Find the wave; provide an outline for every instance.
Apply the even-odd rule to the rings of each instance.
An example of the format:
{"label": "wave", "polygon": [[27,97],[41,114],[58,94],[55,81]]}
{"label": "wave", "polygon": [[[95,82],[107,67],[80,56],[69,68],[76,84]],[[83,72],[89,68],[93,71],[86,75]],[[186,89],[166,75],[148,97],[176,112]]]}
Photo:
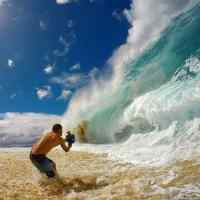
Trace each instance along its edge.
{"label": "wave", "polygon": [[[71,101],[68,109],[63,118],[62,123],[67,127],[73,128],[83,120],[88,121],[87,138],[90,143],[99,143],[103,144],[107,143],[126,142],[119,145],[120,151],[113,150],[110,154],[114,157],[119,157],[140,162],[151,163],[155,159],[168,160],[172,152],[187,152],[188,147],[193,153],[195,149],[199,152],[199,143],[200,107],[200,97],[199,93],[200,87],[200,41],[199,37],[200,27],[200,5],[199,1],[186,1],[186,6],[180,7],[179,1],[170,2],[157,1],[159,5],[156,16],[160,14],[163,22],[165,26],[156,28],[157,23],[152,25],[157,31],[148,35],[146,42],[142,40],[141,49],[137,54],[129,51],[130,43],[137,40],[130,41],[131,34],[129,33],[129,42],[119,49],[113,58],[113,65],[115,64],[112,78],[108,80],[102,79],[92,83],[89,87],[83,89],[77,93]],[[136,1],[133,7],[139,21],[142,10],[136,11],[143,5]],[[128,55],[119,66],[116,54],[120,57],[119,53]],[[170,10],[166,11],[162,14],[163,5],[170,7]],[[141,41],[141,39],[137,34],[136,39]]]}

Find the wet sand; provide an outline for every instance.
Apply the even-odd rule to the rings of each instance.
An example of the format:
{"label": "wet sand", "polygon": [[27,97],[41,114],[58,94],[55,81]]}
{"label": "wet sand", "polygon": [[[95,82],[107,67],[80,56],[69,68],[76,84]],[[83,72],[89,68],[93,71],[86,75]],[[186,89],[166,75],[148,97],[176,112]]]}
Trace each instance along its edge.
{"label": "wet sand", "polygon": [[43,199],[56,200],[144,200],[200,200],[200,164],[197,160],[179,161],[169,166],[149,168],[140,167],[129,164],[115,162],[108,160],[106,155],[72,151],[68,153],[56,150],[49,154],[50,158],[56,161],[60,179],[49,179],[42,175],[34,168],[29,160],[29,151],[6,151],[0,152],[0,200],[39,200]]}

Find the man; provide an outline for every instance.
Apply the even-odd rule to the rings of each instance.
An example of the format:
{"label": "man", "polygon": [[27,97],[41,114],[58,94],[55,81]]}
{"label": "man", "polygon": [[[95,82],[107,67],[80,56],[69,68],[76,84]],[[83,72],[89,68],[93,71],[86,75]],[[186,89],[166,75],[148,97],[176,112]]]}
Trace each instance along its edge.
{"label": "man", "polygon": [[61,136],[62,136],[62,127],[60,124],[56,124],[52,127],[52,131],[46,134],[42,137],[34,144],[33,143],[32,149],[30,155],[30,159],[36,168],[38,168],[40,172],[45,173],[49,178],[54,177],[55,177],[56,173],[56,165],[53,161],[46,157],[47,153],[53,148],[59,145],[61,145],[62,149],[66,152],[68,152],[73,144],[69,143],[68,146],[66,146],[65,141]]}

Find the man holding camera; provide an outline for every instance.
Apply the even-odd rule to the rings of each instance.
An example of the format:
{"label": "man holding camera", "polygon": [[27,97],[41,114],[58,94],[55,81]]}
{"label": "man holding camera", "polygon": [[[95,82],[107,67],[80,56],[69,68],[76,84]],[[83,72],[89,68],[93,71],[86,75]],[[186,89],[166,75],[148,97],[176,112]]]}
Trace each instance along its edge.
{"label": "man holding camera", "polygon": [[[61,145],[62,149],[66,152],[68,152],[72,146],[72,142],[73,144],[75,140],[74,134],[73,136],[69,131],[65,140],[61,137],[62,135],[62,127],[60,124],[56,124],[52,127],[52,131],[46,134],[42,137],[34,144],[33,144],[30,155],[30,159],[36,168],[42,173],[46,173],[46,174],[49,178],[54,177],[55,177],[56,173],[56,166],[55,162],[46,157],[46,156],[50,150],[59,145]],[[69,142],[68,143],[68,146],[66,146],[65,141]]]}

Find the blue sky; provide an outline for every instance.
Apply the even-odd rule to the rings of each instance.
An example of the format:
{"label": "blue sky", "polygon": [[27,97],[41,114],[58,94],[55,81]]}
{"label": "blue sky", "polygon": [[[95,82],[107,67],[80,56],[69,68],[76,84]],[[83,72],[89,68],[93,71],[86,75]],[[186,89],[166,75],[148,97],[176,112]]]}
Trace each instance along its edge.
{"label": "blue sky", "polygon": [[60,115],[65,112],[70,99],[77,90],[87,84],[92,77],[101,75],[102,71],[108,67],[107,61],[121,44],[125,43],[128,34],[129,24],[124,12],[125,9],[130,9],[130,0],[73,0],[60,4],[58,0],[50,0],[46,1],[36,0],[6,0],[0,3],[0,93],[1,97],[0,102],[0,113],[11,112],[27,112],[56,114]]}

